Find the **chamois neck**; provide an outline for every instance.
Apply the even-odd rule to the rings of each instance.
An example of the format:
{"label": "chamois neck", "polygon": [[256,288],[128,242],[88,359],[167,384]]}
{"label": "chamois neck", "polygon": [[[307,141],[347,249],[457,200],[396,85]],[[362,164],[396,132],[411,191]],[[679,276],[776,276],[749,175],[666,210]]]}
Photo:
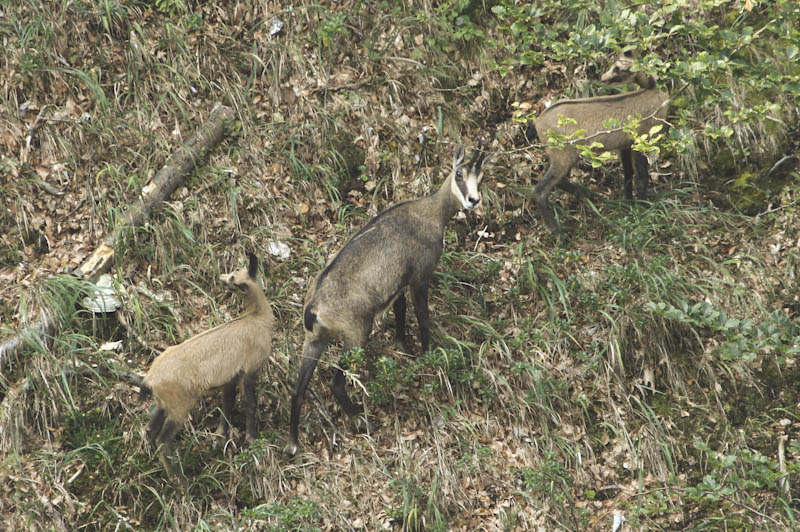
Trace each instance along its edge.
{"label": "chamois neck", "polygon": [[264,294],[257,287],[253,287],[245,294],[245,310],[243,314],[262,314],[271,308]]}
{"label": "chamois neck", "polygon": [[446,180],[437,191],[427,198],[431,204],[431,216],[434,217],[442,228],[446,226],[451,218],[461,209],[461,202],[453,195],[452,188],[453,173]]}

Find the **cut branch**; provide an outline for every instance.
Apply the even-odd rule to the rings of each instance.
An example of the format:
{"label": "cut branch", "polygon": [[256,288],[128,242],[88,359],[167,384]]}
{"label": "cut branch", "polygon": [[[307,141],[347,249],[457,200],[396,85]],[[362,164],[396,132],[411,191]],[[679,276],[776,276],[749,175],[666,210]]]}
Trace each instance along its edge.
{"label": "cut branch", "polygon": [[[145,187],[146,193],[141,199],[122,213],[117,223],[91,255],[73,272],[81,279],[94,283],[111,267],[118,238],[126,228],[141,226],[148,218],[153,210],[173,193],[202,158],[221,141],[235,116],[233,110],[227,106],[218,105],[213,109],[209,118],[167,161],[163,168],[157,173],[151,185]],[[0,368],[4,368],[13,357],[21,353],[25,347],[43,342],[47,344],[63,325],[63,309],[43,307],[37,320],[14,335],[0,343]]]}

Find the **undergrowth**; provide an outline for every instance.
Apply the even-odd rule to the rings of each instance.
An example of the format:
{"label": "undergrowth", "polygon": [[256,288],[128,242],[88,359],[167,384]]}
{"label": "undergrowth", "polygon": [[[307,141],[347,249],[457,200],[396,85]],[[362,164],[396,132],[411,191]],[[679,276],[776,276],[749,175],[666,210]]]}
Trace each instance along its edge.
{"label": "undergrowth", "polygon": [[[797,169],[798,9],[794,2],[699,1],[692,9],[670,0],[641,5],[555,0],[535,3],[444,1],[202,5],[178,0],[46,2],[0,3],[2,89],[0,151],[0,225],[0,329],[3,339],[35,319],[43,306],[58,308],[63,327],[53,335],[28,333],[26,353],[7,363],[0,378],[0,528],[18,530],[611,530],[616,513],[625,518],[624,530],[792,530],[797,528],[800,326]],[[369,344],[346,354],[331,346],[311,387],[301,421],[305,452],[293,462],[282,454],[304,331],[300,320],[307,285],[334,252],[373,215],[396,202],[429,194],[445,179],[455,144],[470,146],[487,131],[498,153],[485,182],[483,209],[452,220],[431,289],[433,348],[410,356],[394,350],[392,312],[376,322]],[[259,382],[259,438],[248,446],[240,430],[221,446],[212,434],[220,409],[218,393],[205,398],[177,438],[177,458],[192,484],[183,492],[169,481],[143,435],[151,404],[139,400],[137,380],[160,350],[237,315],[240,302],[224,294],[218,276],[236,267],[252,249],[264,263],[263,285],[277,315],[274,353]],[[595,80],[613,55],[630,45],[643,60],[641,67],[675,96],[669,129],[651,160],[655,195],[646,206],[620,202],[621,170],[611,165],[573,172],[592,193],[578,203],[554,195],[554,208],[570,240],[563,248],[546,232],[526,194],[545,166],[543,150],[522,143],[519,128],[550,100],[613,92]],[[118,220],[171,153],[221,100],[237,111],[235,130],[140,229],[122,227]],[[123,307],[112,315],[91,314],[81,301],[93,288],[69,274],[111,230],[119,235],[112,275]],[[331,363],[346,369],[351,395],[363,403],[375,430],[357,434],[324,383]]]}

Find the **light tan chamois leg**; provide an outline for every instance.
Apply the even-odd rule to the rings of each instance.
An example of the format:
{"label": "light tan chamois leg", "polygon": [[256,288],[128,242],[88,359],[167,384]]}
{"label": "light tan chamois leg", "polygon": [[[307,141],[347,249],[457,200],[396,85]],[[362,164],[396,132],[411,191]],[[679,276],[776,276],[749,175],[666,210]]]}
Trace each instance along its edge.
{"label": "light tan chamois leg", "polygon": [[243,380],[243,393],[245,406],[246,424],[246,438],[249,444],[259,437],[257,414],[257,405],[256,386],[258,375],[255,371],[254,373],[245,376]]}
{"label": "light tan chamois leg", "polygon": [[166,417],[166,411],[160,407],[157,406],[146,429],[147,437],[148,441],[155,451],[157,438],[161,431]]}
{"label": "light tan chamois leg", "polygon": [[632,151],[633,163],[636,174],[636,186],[637,200],[640,202],[646,202],[648,199],[648,189],[650,180],[649,171],[649,165],[646,155],[636,151]]}
{"label": "light tan chamois leg", "polygon": [[168,417],[167,418],[156,440],[159,456],[159,460],[170,478],[174,479],[184,491],[188,486],[188,482],[186,478],[175,466],[173,462],[176,459],[174,455],[174,439],[181,425]]}
{"label": "light tan chamois leg", "polygon": [[215,433],[222,438],[223,444],[228,438],[231,424],[230,422],[237,391],[238,379],[235,378],[223,386],[222,395],[222,409]]}
{"label": "light tan chamois leg", "polygon": [[548,201],[548,198],[554,188],[559,185],[563,178],[568,174],[570,167],[563,167],[555,165],[551,161],[545,173],[535,187],[533,194],[537,205],[537,209],[550,232],[559,239],[560,243],[564,243],[565,239],[561,229],[555,218],[553,210]]}

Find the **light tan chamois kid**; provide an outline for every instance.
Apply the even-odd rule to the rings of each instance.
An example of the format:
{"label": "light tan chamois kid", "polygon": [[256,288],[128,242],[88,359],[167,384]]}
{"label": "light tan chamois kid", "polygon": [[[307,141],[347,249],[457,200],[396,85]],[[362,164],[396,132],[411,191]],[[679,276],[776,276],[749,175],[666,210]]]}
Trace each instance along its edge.
{"label": "light tan chamois kid", "polygon": [[258,263],[255,255],[249,254],[249,268],[242,268],[220,277],[221,282],[232,291],[243,296],[246,310],[237,318],[197,335],[178,345],[169,347],[155,359],[143,381],[141,397],[154,394],[157,406],[147,428],[148,440],[159,451],[159,458],[168,474],[185,484],[185,478],[175,471],[169,457],[176,433],[183,425],[198,400],[211,389],[222,388],[222,414],[217,427],[217,435],[227,437],[237,386],[242,383],[246,415],[246,437],[249,442],[258,437],[256,414],[257,402],[255,386],[260,370],[270,355],[274,320],[270,304],[258,284],[256,278]]}
{"label": "light tan chamois kid", "polygon": [[[481,185],[485,167],[490,160],[480,143],[471,160],[465,163],[463,147],[456,148],[451,173],[439,190],[429,196],[396,204],[377,215],[352,237],[315,278],[306,295],[303,320],[305,331],[302,362],[291,402],[289,441],[284,451],[293,457],[299,450],[298,427],[301,408],[307,387],[325,347],[333,339],[343,340],[345,350],[365,345],[376,317],[392,304],[396,325],[396,342],[408,353],[412,352],[406,336],[406,286],[410,291],[419,327],[419,336],[423,352],[430,347],[430,321],[428,303],[428,292],[430,280],[442,253],[445,230],[450,219],[461,209],[472,210],[481,203]],[[346,414],[354,418],[364,411],[351,401],[345,389],[345,377],[341,368],[335,366],[329,384],[334,396]]]}
{"label": "light tan chamois kid", "polygon": [[[623,165],[625,199],[632,200],[632,184],[633,168],[636,172],[636,192],[639,200],[646,200],[649,181],[647,156],[632,149],[633,138],[621,128],[631,117],[640,119],[638,130],[639,134],[648,133],[652,127],[658,124],[666,125],[669,98],[668,94],[658,89],[655,78],[640,71],[632,72],[634,57],[632,51],[625,51],[609,70],[600,79],[608,83],[620,83],[635,82],[641,89],[616,95],[564,100],[557,102],[545,110],[528,130],[527,135],[529,139],[539,137],[543,143],[547,143],[547,131],[568,137],[579,130],[584,130],[581,140],[570,140],[564,147],[550,146],[546,148],[549,166],[532,193],[538,210],[545,224],[553,234],[564,239],[547,199],[555,186],[577,196],[581,195],[581,188],[568,180],[569,173],[579,160],[579,153],[574,144],[590,144],[596,141],[603,146],[596,151],[618,151]],[[609,119],[613,119],[618,124],[609,130]]]}

